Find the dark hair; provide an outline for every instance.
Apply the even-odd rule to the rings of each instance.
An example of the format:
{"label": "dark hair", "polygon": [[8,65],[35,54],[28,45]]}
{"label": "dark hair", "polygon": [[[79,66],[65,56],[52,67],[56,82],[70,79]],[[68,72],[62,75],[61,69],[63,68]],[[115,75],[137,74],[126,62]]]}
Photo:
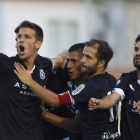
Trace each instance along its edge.
{"label": "dark hair", "polygon": [[80,57],[82,57],[82,53],[85,46],[85,43],[77,43],[79,44],[75,44],[70,47],[68,51],[70,53],[74,51],[77,51],[78,52]]}
{"label": "dark hair", "polygon": [[136,46],[137,42],[140,41],[140,35],[139,33],[136,39],[135,38],[134,46]]}
{"label": "dark hair", "polygon": [[43,43],[43,31],[41,27],[36,24],[29,21],[23,21],[19,26],[19,30],[24,27],[27,27],[33,29],[36,33],[36,37],[37,41],[42,41]]}
{"label": "dark hair", "polygon": [[113,50],[112,49],[107,42],[102,40],[97,40],[93,39],[88,42],[86,42],[86,46],[95,48],[96,50],[97,48],[96,58],[97,56],[98,62],[102,60],[105,60],[105,63],[104,68],[106,69],[107,66],[109,61],[110,61],[113,56]]}
{"label": "dark hair", "polygon": [[13,31],[17,34],[19,33],[19,26]]}

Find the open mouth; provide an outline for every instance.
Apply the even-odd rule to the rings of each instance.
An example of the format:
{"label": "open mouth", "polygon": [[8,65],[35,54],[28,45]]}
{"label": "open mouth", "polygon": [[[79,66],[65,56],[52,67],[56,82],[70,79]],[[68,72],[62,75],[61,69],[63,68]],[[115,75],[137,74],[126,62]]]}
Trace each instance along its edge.
{"label": "open mouth", "polygon": [[24,52],[25,48],[24,50],[24,46],[21,45],[19,46],[20,52]]}
{"label": "open mouth", "polygon": [[72,72],[68,72],[70,76],[71,74],[72,76]]}

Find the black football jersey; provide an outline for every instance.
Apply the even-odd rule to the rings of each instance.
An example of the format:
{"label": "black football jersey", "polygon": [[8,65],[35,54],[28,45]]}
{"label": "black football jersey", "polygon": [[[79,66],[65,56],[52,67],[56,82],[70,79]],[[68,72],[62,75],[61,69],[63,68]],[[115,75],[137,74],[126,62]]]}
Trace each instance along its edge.
{"label": "black football jersey", "polygon": [[[19,62],[25,66],[26,67],[22,61],[20,60],[18,56],[9,58],[9,57],[1,53],[0,54],[0,140],[44,140],[43,136],[41,118],[40,99],[31,91],[29,87],[23,84],[18,78],[14,72],[14,62]],[[48,79],[48,76],[52,69],[52,63],[50,60],[40,56],[41,55],[37,55],[35,62],[35,66],[32,74],[32,78],[42,86],[45,87]]]}
{"label": "black football jersey", "polygon": [[[61,140],[69,136],[69,132],[65,130],[55,126],[47,121],[43,119],[42,122],[43,126],[44,140]],[[48,89],[56,93],[57,94],[62,93],[63,91],[63,84],[61,80],[52,72],[51,73],[48,78],[48,82],[46,86]],[[49,106],[46,102],[45,104],[45,107],[46,111],[50,112],[56,115],[63,117],[67,117],[66,111],[67,113],[67,107],[53,107]]]}
{"label": "black football jersey", "polygon": [[[63,92],[68,90],[72,92],[76,87],[74,83],[74,81],[70,80],[70,78],[68,72],[67,65],[64,69],[60,68],[56,71],[56,74],[59,79],[61,79],[61,80],[63,84]],[[67,110],[65,112],[66,117],[69,118],[74,118],[77,113],[79,109],[79,107],[77,106],[67,106]],[[82,140],[80,132],[79,134],[71,133],[68,135],[70,136],[70,140]]]}
{"label": "black football jersey", "polygon": [[88,81],[83,84],[79,85],[72,93],[75,103],[75,104],[79,104],[80,108],[80,123],[82,138],[84,140],[106,140],[110,139],[111,140],[115,140],[119,138],[118,131],[117,111],[117,106],[111,107],[110,109],[106,109],[104,110],[98,109],[90,111],[88,108],[88,102],[92,96],[93,97],[99,99],[100,99],[107,95],[111,94],[112,89],[114,88],[116,83],[116,79],[111,75],[110,76],[107,72],[103,74],[99,74],[93,77]]}
{"label": "black football jersey", "polygon": [[117,84],[116,89],[115,87],[117,93],[118,89],[120,89],[122,90],[125,97],[124,98],[122,101],[121,112],[121,124],[120,122],[121,138],[123,140],[139,140],[140,138],[140,132],[139,134],[140,126],[140,112],[136,112],[136,108],[135,110],[133,107],[140,99],[140,80],[138,80],[137,73],[136,71],[132,71],[134,72],[126,73],[122,74],[122,75],[118,81]]}

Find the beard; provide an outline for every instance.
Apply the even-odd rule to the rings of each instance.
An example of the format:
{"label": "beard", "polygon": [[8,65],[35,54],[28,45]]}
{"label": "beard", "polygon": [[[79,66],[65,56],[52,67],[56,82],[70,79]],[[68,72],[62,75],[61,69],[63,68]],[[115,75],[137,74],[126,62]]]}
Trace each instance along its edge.
{"label": "beard", "polygon": [[82,73],[88,74],[91,75],[97,72],[97,67],[98,63],[97,63],[94,65],[89,67],[85,67],[81,69]]}
{"label": "beard", "polygon": [[138,64],[135,62],[135,58],[133,58],[133,62],[134,66],[135,67],[140,70],[140,64]]}

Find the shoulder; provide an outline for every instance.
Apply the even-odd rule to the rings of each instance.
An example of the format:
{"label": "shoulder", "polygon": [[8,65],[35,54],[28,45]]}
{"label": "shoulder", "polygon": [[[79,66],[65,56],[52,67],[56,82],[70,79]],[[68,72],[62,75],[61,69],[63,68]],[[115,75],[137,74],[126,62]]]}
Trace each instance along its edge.
{"label": "shoulder", "polygon": [[128,79],[137,78],[137,75],[136,70],[134,71],[132,71],[128,73],[123,73],[120,78],[121,79]]}
{"label": "shoulder", "polygon": [[38,55],[37,56],[35,62],[35,63],[39,68],[48,69],[50,71],[52,71],[53,67],[52,61],[48,58]]}
{"label": "shoulder", "polygon": [[116,84],[117,79],[116,81],[116,79],[113,75],[109,74],[108,75],[109,79],[109,83],[112,84],[114,84],[115,87]]}
{"label": "shoulder", "polygon": [[13,56],[9,58],[14,62],[17,62],[17,60],[16,56]]}
{"label": "shoulder", "polygon": [[9,59],[10,58],[6,55],[2,53],[0,53],[0,58],[5,58]]}
{"label": "shoulder", "polygon": [[49,58],[38,55],[37,58],[41,63],[46,63],[50,65],[52,65],[52,62]]}
{"label": "shoulder", "polygon": [[5,63],[10,62],[10,58],[6,55],[2,53],[0,53],[0,58],[1,62],[0,60],[1,63]]}
{"label": "shoulder", "polygon": [[113,75],[109,74],[108,73],[109,78],[116,81],[116,79]]}

